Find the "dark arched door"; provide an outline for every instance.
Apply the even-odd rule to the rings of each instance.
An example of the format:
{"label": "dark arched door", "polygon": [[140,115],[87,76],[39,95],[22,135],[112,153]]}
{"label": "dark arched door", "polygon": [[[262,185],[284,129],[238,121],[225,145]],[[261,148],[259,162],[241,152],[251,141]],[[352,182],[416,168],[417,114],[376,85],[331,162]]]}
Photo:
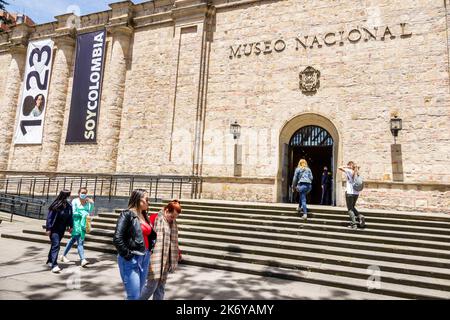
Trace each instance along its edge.
{"label": "dark arched door", "polygon": [[[313,181],[312,190],[308,196],[308,203],[315,204],[320,204],[322,195],[321,182],[323,170],[325,166],[328,168],[329,172],[333,172],[333,146],[334,142],[329,132],[321,127],[312,125],[303,127],[296,131],[290,140],[289,147],[289,158],[288,189],[292,182],[294,172],[300,159],[306,159],[314,177]],[[298,202],[298,194],[296,194],[292,200],[294,202]],[[332,204],[331,196],[327,204]],[[330,195],[332,195],[332,190],[330,190]],[[334,186],[333,182],[330,186]]]}

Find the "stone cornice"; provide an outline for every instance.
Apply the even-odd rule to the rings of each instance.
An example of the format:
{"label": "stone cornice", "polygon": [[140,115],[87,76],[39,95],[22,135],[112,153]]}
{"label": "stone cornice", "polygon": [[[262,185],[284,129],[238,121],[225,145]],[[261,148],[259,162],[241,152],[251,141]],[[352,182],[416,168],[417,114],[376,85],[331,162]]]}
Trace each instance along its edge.
{"label": "stone cornice", "polygon": [[61,32],[52,37],[53,41],[54,41],[56,46],[60,48],[65,47],[74,47],[76,42],[75,39],[75,34],[72,32],[67,33],[63,33]]}
{"label": "stone cornice", "polygon": [[208,11],[209,7],[207,0],[176,0],[171,12],[172,18],[175,22],[182,20],[187,20],[204,19]]}
{"label": "stone cornice", "polygon": [[57,27],[52,38],[57,46],[60,47],[68,46],[71,47],[75,46],[76,29],[76,25],[80,19],[78,16],[71,14],[65,14],[54,17],[57,19]]}
{"label": "stone cornice", "polygon": [[131,36],[133,32],[134,28],[126,23],[120,23],[118,24],[110,24],[106,25],[106,29],[108,33],[118,36],[119,35]]}
{"label": "stone cornice", "polygon": [[10,29],[12,30],[5,35],[7,36],[2,38],[7,41],[0,44],[0,51],[21,52],[26,51],[30,34],[32,28],[25,24],[20,24]]}

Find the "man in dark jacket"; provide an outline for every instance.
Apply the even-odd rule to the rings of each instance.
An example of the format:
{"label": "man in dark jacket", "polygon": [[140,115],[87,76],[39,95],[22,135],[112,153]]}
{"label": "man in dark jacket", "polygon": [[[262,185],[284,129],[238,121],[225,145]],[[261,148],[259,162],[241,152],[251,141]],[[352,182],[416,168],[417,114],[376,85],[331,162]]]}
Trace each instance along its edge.
{"label": "man in dark jacket", "polygon": [[323,205],[330,205],[331,203],[331,191],[332,179],[331,172],[329,172],[327,167],[325,166],[323,170],[321,182],[321,186],[322,190],[321,200],[320,204]]}

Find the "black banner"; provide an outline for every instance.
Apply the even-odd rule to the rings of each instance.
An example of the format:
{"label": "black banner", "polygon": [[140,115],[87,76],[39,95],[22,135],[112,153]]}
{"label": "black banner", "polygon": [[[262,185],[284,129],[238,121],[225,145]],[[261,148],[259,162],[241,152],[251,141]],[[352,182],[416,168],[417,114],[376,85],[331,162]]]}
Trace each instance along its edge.
{"label": "black banner", "polygon": [[105,50],[106,30],[77,35],[77,42],[76,62],[73,83],[72,96],[66,143],[95,143],[97,136],[97,127],[101,98],[101,89],[102,85]]}

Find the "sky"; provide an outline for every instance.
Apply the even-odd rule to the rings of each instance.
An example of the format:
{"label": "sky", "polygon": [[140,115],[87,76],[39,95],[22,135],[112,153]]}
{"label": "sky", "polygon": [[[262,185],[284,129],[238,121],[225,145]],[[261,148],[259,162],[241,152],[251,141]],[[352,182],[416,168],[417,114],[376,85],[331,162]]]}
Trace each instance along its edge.
{"label": "sky", "polygon": [[[55,21],[54,17],[65,13],[72,12],[82,15],[85,15],[90,13],[102,11],[110,9],[108,5],[110,3],[118,2],[121,0],[5,0],[9,3],[6,7],[7,11],[15,13],[23,13],[31,18],[36,24],[40,24]],[[148,1],[149,0],[131,0],[136,4]]]}

